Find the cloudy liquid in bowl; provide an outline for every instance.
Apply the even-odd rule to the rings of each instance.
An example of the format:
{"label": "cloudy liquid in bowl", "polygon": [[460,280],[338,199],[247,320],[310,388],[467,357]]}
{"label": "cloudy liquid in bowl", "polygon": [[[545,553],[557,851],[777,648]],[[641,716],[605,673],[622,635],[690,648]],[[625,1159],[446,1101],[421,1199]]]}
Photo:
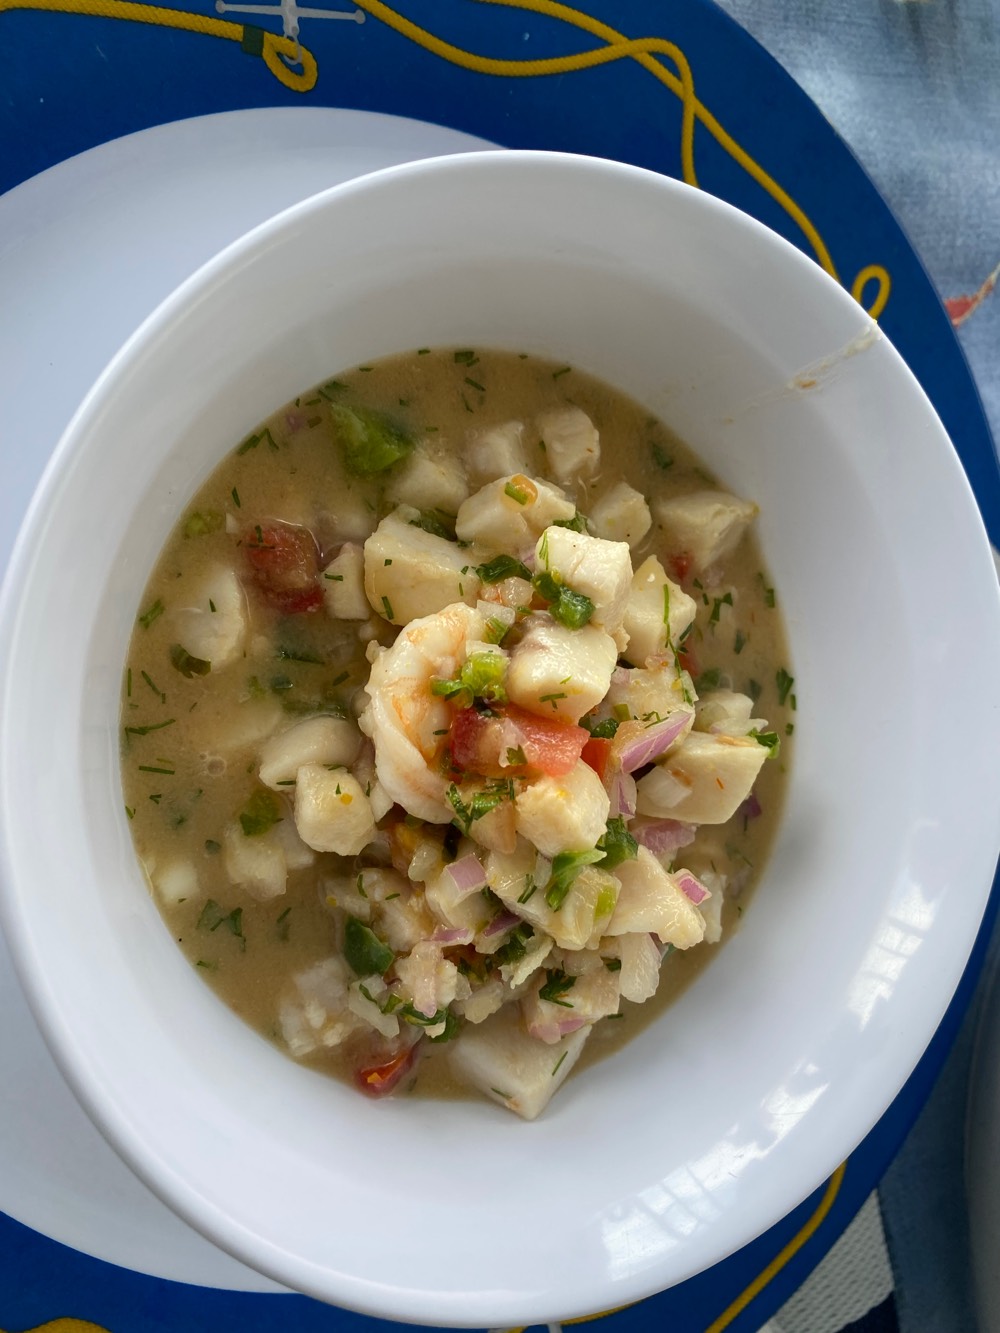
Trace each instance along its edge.
{"label": "cloudy liquid in bowl", "polygon": [[[774,836],[786,783],[795,699],[779,603],[752,530],[706,571],[691,565],[656,518],[658,502],[723,487],[667,428],[618,391],[574,369],[532,357],[470,349],[436,349],[399,356],[337,376],[284,406],[231,451],[186,507],[149,580],[129,649],[122,698],[124,796],[137,852],[165,922],[194,968],[245,1021],[296,1059],[356,1080],[360,1069],[387,1065],[416,1039],[431,1057],[407,1064],[405,1085],[444,1096],[467,1086],[451,1077],[450,1040],[426,1040],[427,1018],[399,1024],[392,986],[374,999],[403,1037],[358,1030],[358,1014],[346,1009],[339,1027],[320,973],[329,960],[343,958],[346,915],[356,912],[379,924],[390,903],[365,906],[365,874],[387,900],[396,874],[404,898],[421,886],[407,877],[407,861],[428,837],[447,841],[443,857],[455,856],[459,831],[421,822],[391,803],[368,846],[351,856],[308,846],[295,834],[295,777],[262,786],[261,753],[276,735],[310,718],[334,717],[353,722],[366,706],[372,644],[389,649],[400,632],[385,560],[365,556],[370,598],[362,620],[331,614],[344,543],[360,548],[401,502],[414,530],[451,542],[463,493],[477,492],[490,468],[482,433],[512,422],[523,465],[516,475],[545,482],[555,475],[537,417],[568,405],[581,409],[600,431],[600,465],[559,482],[580,515],[591,515],[623,481],[654,510],[650,531],[630,542],[633,569],[653,555],[697,606],[695,621],[676,651],[694,704],[725,691],[747,696],[769,753],[748,797],[725,823],[700,823],[687,845],[659,858],[669,869],[687,868],[721,900],[723,940],[746,907]],[[667,950],[656,996],[595,1020],[583,1064],[609,1052],[658,1015],[716,951],[713,943]],[[394,422],[383,445],[400,458],[366,475],[342,444],[346,408]],[[479,960],[464,943],[444,948],[443,956],[479,984]],[[441,466],[441,491],[416,478],[413,459],[422,456]],[[561,963],[549,992],[568,1015],[573,1001]],[[191,649],[200,642],[221,645],[222,664]],[[320,990],[295,988],[303,976],[319,977]],[[468,568],[479,569],[484,552],[470,548]],[[287,537],[281,571],[268,566]],[[551,1045],[556,1064],[567,1037]],[[458,570],[458,598],[468,597]],[[226,637],[225,617],[239,628]]]}

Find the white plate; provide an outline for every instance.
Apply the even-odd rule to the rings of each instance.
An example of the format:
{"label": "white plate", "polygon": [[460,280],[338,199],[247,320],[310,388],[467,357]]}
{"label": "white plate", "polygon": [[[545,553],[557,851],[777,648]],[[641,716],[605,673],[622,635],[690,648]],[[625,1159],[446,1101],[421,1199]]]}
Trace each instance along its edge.
{"label": "white plate", "polygon": [[[128,136],[68,160],[0,197],[0,418],[5,424],[0,453],[0,573],[6,565],[18,526],[44,464],[87,389],[122,342],[175,286],[225,245],[272,214],[326,187],[394,163],[493,145],[450,129],[381,114],[317,108],[238,111],[170,124]],[[0,1010],[5,1016],[0,1052],[0,1211],[77,1250],[131,1269],[174,1280],[246,1291],[279,1291],[283,1288],[232,1259],[188,1228],[132,1175],[91,1124],[62,1080],[25,1004],[0,934]]]}

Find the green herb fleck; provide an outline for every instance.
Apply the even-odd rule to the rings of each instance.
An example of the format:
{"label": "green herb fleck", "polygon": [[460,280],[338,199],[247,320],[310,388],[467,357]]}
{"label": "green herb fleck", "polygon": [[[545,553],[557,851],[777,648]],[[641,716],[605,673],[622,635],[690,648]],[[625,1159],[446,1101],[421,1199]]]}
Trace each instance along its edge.
{"label": "green herb fleck", "polygon": [[414,447],[413,440],[400,425],[382,413],[360,407],[350,408],[338,403],[332,403],[329,410],[342,451],[347,471],[357,476],[372,476],[387,470],[407,456]]}
{"label": "green herb fleck", "polygon": [[545,893],[545,899],[550,908],[557,911],[562,906],[574,881],[586,866],[603,860],[605,854],[603,850],[596,848],[577,852],[570,851],[558,853],[553,859],[550,878]]}
{"label": "green herb fleck", "polygon": [[794,677],[788,673],[786,669],[782,667],[776,672],[776,685],[778,693],[778,700],[780,705],[784,705],[794,682]]}
{"label": "green herb fleck", "polygon": [[654,441],[650,445],[651,452],[653,460],[657,467],[664,471],[669,470],[674,464],[674,459],[670,457],[659,443]]}
{"label": "green herb fleck", "polygon": [[353,916],[348,916],[345,926],[344,939],[344,956],[349,965],[356,974],[363,977],[384,974],[396,959],[392,949],[375,934],[369,927]]}
{"label": "green herb fleck", "polygon": [[174,668],[187,678],[207,675],[211,670],[211,662],[192,656],[181,644],[173,644],[170,649],[170,660]]}
{"label": "green herb fleck", "polygon": [[492,585],[511,577],[518,577],[527,581],[531,581],[531,573],[523,563],[510,555],[502,554],[476,567],[476,572],[481,581],[486,584]]}
{"label": "green herb fleck", "polygon": [[149,629],[152,624],[164,613],[165,608],[161,599],[157,598],[146,611],[138,617],[139,624],[145,629]]}
{"label": "green herb fleck", "polygon": [[539,998],[546,1001],[563,1007],[572,1008],[573,1006],[569,1001],[562,998],[575,984],[577,978],[566,973],[558,969],[546,969],[546,981],[539,990]]}
{"label": "green herb fleck", "polygon": [[263,788],[259,788],[252,795],[239,816],[239,820],[244,834],[249,837],[263,835],[282,819],[280,802],[271,792]]}
{"label": "green herb fleck", "polygon": [[176,719],[172,718],[158,723],[139,726],[126,726],[124,729],[126,735],[144,736],[148,734],[165,728],[175,723]]}

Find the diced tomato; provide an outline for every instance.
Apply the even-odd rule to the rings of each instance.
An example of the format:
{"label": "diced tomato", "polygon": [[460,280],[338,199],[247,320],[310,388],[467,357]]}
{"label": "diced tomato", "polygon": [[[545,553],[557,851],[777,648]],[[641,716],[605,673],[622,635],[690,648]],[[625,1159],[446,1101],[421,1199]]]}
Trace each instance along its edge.
{"label": "diced tomato", "polygon": [[584,745],[581,757],[597,774],[604,781],[613,746],[612,740],[604,738],[591,738]]}
{"label": "diced tomato", "polygon": [[355,1071],[355,1082],[359,1089],[367,1095],[376,1098],[387,1095],[394,1090],[413,1066],[418,1048],[414,1045],[400,1052],[382,1064],[360,1068]]}
{"label": "diced tomato", "polygon": [[[585,728],[544,718],[510,704],[495,716],[485,715],[471,707],[457,711],[451,725],[449,745],[452,762],[457,771],[474,773],[487,777],[508,777],[533,771],[555,776],[566,774],[574,767],[589,736]],[[523,754],[523,762],[518,762],[517,750]]]}
{"label": "diced tomato", "polygon": [[678,583],[683,583],[689,575],[692,563],[692,556],[688,553],[682,552],[669,557],[668,562],[672,574]]}
{"label": "diced tomato", "polygon": [[529,766],[552,776],[561,776],[571,771],[579,760],[584,747],[590,737],[585,728],[548,719],[512,705],[506,709],[506,718],[514,724],[520,736],[519,743]]}
{"label": "diced tomato", "polygon": [[686,671],[693,677],[699,675],[699,669],[695,655],[690,649],[682,648],[678,652],[678,660],[682,669]]}
{"label": "diced tomato", "polygon": [[456,770],[486,773],[499,765],[498,719],[485,716],[472,707],[459,709],[453,717],[449,738],[449,745],[452,762]]}
{"label": "diced tomato", "polygon": [[314,538],[306,529],[283,524],[272,524],[265,527],[259,525],[248,529],[244,536],[244,547],[253,583],[267,602],[284,615],[315,611],[323,604],[323,594],[318,582],[319,554]]}

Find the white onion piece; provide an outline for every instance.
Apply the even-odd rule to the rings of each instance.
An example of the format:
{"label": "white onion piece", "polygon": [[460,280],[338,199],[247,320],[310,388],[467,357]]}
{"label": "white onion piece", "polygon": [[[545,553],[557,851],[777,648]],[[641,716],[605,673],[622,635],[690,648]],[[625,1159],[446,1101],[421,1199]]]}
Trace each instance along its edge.
{"label": "white onion piece", "polygon": [[666,751],[690,724],[693,713],[687,709],[680,709],[664,720],[646,728],[640,736],[624,744],[619,755],[621,767],[626,773],[631,773],[656,759]]}
{"label": "white onion piece", "polygon": [[675,873],[675,880],[677,884],[693,904],[698,905],[712,896],[710,892],[690,871],[683,869]]}
{"label": "white onion piece", "polygon": [[697,833],[697,826],[680,821],[666,818],[640,821],[631,826],[630,830],[639,843],[647,848],[657,856],[671,856],[677,851],[693,842]]}
{"label": "white onion piece", "polygon": [[471,853],[446,866],[446,869],[453,881],[456,888],[463,898],[487,886],[487,879],[484,867],[477,857]]}

